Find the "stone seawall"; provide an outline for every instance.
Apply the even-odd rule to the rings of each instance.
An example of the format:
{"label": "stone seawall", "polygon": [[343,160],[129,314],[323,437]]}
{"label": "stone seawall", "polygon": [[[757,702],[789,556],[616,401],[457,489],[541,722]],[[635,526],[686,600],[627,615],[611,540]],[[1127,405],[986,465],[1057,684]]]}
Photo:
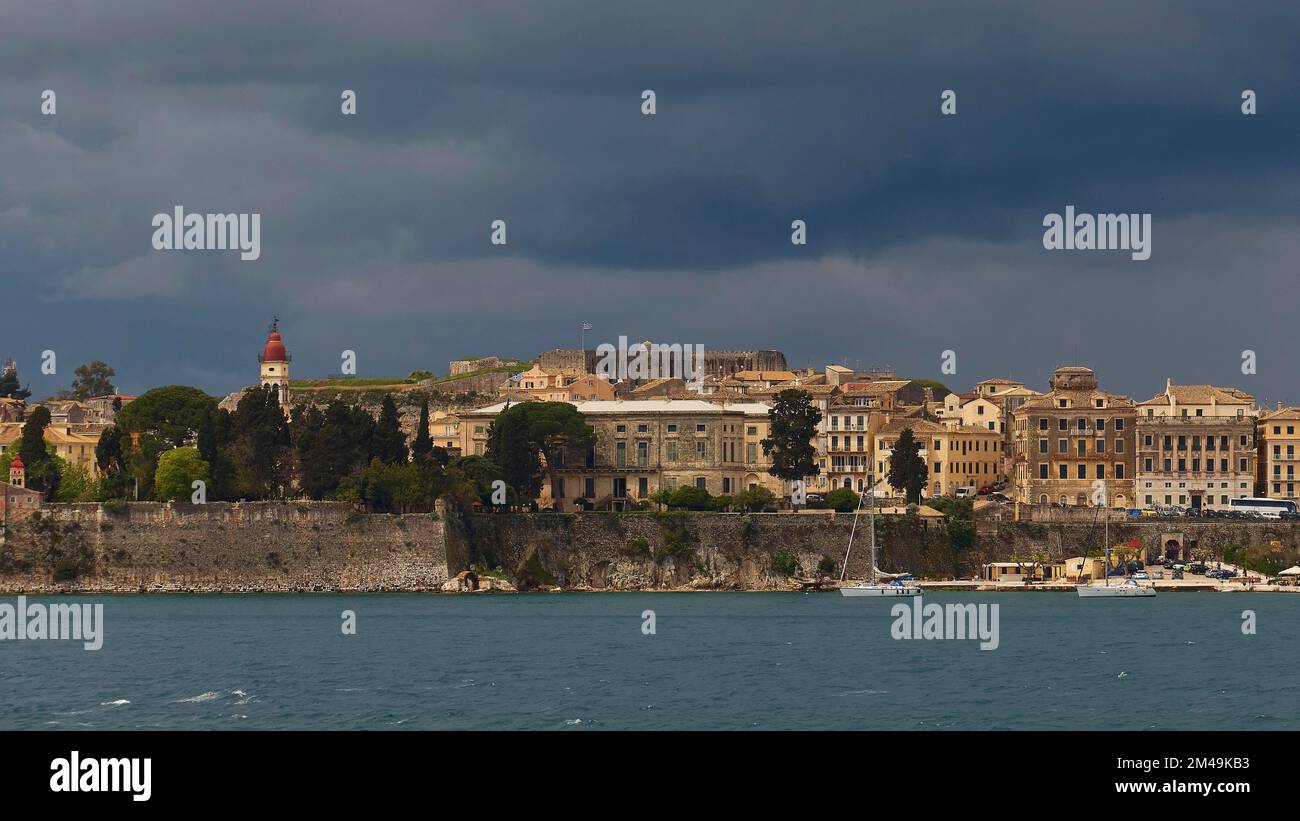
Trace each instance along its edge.
{"label": "stone seawall", "polygon": [[[1148,557],[1162,556],[1171,550],[1180,550],[1179,558],[1187,558],[1189,552],[1199,558],[1222,557],[1224,549],[1259,546],[1278,541],[1284,548],[1293,548],[1300,543],[1300,521],[1230,521],[1229,520],[1171,519],[1112,522],[1109,527],[1111,545],[1121,545],[1136,539],[1142,544]],[[1084,544],[1100,549],[1103,539],[1102,524],[989,521],[979,523],[978,543],[993,546],[998,553],[1026,558],[1040,552],[1050,558],[1066,558],[1079,555]]]}
{"label": "stone seawall", "polygon": [[40,516],[12,524],[0,552],[0,592],[171,592],[410,591],[435,590],[448,579],[443,519],[432,515],[362,515],[344,503],[296,502],[189,505],[133,503],[115,514],[93,504],[47,506]]}
{"label": "stone seawall", "polygon": [[[459,571],[473,566],[481,573],[498,571],[521,589],[665,590],[670,589],[785,590],[790,567],[810,576],[825,562],[838,577],[853,522],[852,515],[659,513],[363,515],[345,504],[318,502],[187,505],[133,504],[116,513],[92,504],[50,506],[33,518],[11,524],[0,550],[0,594],[51,592],[149,592],[434,591]],[[977,577],[984,562],[1017,559],[1062,559],[1101,547],[1102,527],[1083,523],[1045,523],[980,520],[973,546],[956,548],[942,520],[878,516],[879,566],[886,571],[909,571],[926,580]],[[1209,559],[1228,548],[1277,542],[1289,549],[1300,543],[1300,522],[1142,521],[1110,525],[1112,545],[1138,539],[1151,557],[1173,548]],[[870,536],[866,517],[859,520],[846,577],[867,576]]]}
{"label": "stone seawall", "polygon": [[[478,515],[464,517],[466,562],[482,569],[500,569],[522,588],[541,586],[622,590],[665,589],[703,589],[746,590],[789,589],[785,570],[793,560],[804,574],[816,574],[819,564],[829,558],[838,577],[852,527],[851,515],[646,513],[592,514]],[[980,547],[960,555],[951,548],[942,524],[914,519],[878,518],[879,564],[883,570],[905,569],[930,578],[972,574],[987,557]],[[848,567],[849,578],[868,574],[869,540],[867,518],[860,518]]]}
{"label": "stone seawall", "polygon": [[[831,575],[839,577],[853,521],[852,515],[595,513],[591,514],[475,515],[463,517],[464,564],[503,572],[522,588],[537,586],[622,590],[691,589],[788,590],[786,568],[791,557],[804,575],[814,575],[825,557],[835,566]],[[977,578],[984,563],[1020,559],[1067,559],[1104,546],[1101,524],[1078,522],[1043,523],[979,521],[974,545],[961,550],[955,547],[942,521],[892,516],[877,518],[878,564],[886,572],[908,571],[924,579]],[[1288,549],[1300,543],[1300,523],[1164,520],[1110,524],[1112,546],[1139,539],[1148,557],[1163,555],[1170,547],[1205,558],[1221,557],[1225,548],[1262,545],[1275,540]],[[845,576],[860,579],[869,574],[869,520],[860,517]]]}

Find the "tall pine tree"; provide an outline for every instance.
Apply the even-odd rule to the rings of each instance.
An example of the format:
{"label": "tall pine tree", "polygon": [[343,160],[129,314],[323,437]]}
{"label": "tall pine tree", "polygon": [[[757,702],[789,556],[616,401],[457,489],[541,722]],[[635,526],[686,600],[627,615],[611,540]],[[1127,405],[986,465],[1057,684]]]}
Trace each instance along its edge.
{"label": "tall pine tree", "polygon": [[417,432],[411,444],[412,459],[417,462],[427,462],[433,449],[433,445],[429,433],[429,405],[427,395],[422,401]]}
{"label": "tall pine tree", "polygon": [[382,462],[389,464],[405,464],[408,460],[408,449],[405,436],[401,431],[396,406],[391,394],[386,394],[383,400],[374,435],[373,455]]}
{"label": "tall pine tree", "polygon": [[22,429],[19,445],[19,453],[25,465],[26,479],[27,485],[33,489],[44,491],[47,499],[53,499],[57,492],[60,475],[57,464],[48,451],[44,439],[44,433],[51,420],[50,412],[43,406],[38,406],[28,417]]}
{"label": "tall pine tree", "polygon": [[910,426],[901,431],[893,447],[890,459],[890,467],[886,478],[890,486],[905,493],[907,504],[915,504],[919,502],[922,491],[928,483],[928,469],[925,461],[919,454],[923,444],[915,438]]}

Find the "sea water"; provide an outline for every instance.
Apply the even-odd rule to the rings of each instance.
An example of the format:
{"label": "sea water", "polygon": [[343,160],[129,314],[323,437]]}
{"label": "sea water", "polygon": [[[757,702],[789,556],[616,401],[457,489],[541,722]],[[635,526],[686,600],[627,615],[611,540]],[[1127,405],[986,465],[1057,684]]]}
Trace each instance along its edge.
{"label": "sea water", "polygon": [[[891,599],[844,598],[836,594],[696,592],[496,595],[86,596],[103,606],[103,647],[92,654],[75,642],[0,641],[0,729],[617,729],[1300,729],[1300,596],[1277,594],[1166,593],[1151,599],[1101,600],[1051,593],[925,593],[926,603],[998,603],[1000,641],[993,652],[962,640],[897,640],[891,637]],[[347,610],[355,613],[355,635],[343,632]],[[1254,635],[1242,631],[1246,610],[1254,612]]]}

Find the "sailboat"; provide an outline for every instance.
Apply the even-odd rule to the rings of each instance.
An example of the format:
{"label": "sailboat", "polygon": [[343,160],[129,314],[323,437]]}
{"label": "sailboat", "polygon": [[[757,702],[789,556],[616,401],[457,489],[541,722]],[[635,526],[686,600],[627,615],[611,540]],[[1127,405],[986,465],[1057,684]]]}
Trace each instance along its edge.
{"label": "sailboat", "polygon": [[1103,576],[1104,580],[1103,586],[1094,586],[1090,584],[1075,585],[1079,597],[1107,597],[1122,598],[1153,597],[1157,594],[1154,588],[1139,585],[1136,581],[1130,578],[1114,586],[1109,585],[1110,573],[1109,557],[1110,553],[1109,530],[1109,518],[1108,511],[1103,510],[1102,513],[1105,517],[1104,538],[1105,547]]}
{"label": "sailboat", "polygon": [[843,596],[854,597],[908,597],[920,595],[920,588],[896,577],[883,585],[880,580],[881,575],[877,565],[877,551],[874,522],[874,492],[869,486],[864,495],[868,495],[871,500],[869,510],[871,555],[870,560],[871,574],[870,581],[865,581],[849,586],[843,585],[844,577],[856,530],[857,517],[861,507],[863,497],[859,496],[859,504],[855,509],[853,523],[840,578],[840,592]]}

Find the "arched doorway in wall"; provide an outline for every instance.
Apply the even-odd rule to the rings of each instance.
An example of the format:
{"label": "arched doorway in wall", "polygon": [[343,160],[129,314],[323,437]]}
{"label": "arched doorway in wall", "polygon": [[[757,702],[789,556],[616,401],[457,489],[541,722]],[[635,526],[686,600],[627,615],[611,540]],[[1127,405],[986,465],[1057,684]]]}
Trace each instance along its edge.
{"label": "arched doorway in wall", "polygon": [[1177,536],[1167,536],[1164,540],[1164,553],[1166,559],[1179,560],[1183,558],[1181,541]]}

